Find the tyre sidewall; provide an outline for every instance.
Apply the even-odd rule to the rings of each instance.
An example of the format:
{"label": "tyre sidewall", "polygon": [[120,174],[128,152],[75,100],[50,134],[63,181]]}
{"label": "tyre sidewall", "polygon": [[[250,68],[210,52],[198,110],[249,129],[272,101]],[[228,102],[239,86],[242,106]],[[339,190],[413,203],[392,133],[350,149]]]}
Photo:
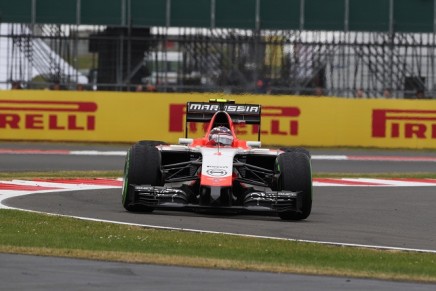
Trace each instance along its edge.
{"label": "tyre sidewall", "polygon": [[301,212],[287,212],[279,213],[280,217],[284,219],[291,219],[295,220],[306,219],[310,214],[312,206],[312,176],[310,158],[303,152],[293,151],[295,152],[286,152],[278,156],[277,163],[277,170],[279,173],[278,183],[277,187],[279,191],[284,190],[296,192],[300,192],[300,196],[302,200]]}
{"label": "tyre sidewall", "polygon": [[132,202],[136,200],[134,189],[134,185],[142,185],[161,186],[163,185],[161,169],[160,168],[161,160],[160,151],[153,145],[145,144],[138,142],[131,147],[126,155],[123,179],[124,177],[122,196],[122,201],[124,208],[130,211],[135,211],[139,210],[144,211],[150,211],[153,209],[149,207],[140,207],[132,206]]}

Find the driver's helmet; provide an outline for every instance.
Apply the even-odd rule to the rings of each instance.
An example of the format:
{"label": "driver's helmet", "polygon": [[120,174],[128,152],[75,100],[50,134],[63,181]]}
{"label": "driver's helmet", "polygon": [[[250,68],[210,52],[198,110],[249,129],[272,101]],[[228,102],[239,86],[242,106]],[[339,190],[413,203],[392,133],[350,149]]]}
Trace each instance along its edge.
{"label": "driver's helmet", "polygon": [[213,141],[216,144],[220,144],[228,146],[232,144],[233,142],[233,136],[231,131],[227,127],[221,126],[220,126],[213,128],[210,132],[209,137],[209,141]]}

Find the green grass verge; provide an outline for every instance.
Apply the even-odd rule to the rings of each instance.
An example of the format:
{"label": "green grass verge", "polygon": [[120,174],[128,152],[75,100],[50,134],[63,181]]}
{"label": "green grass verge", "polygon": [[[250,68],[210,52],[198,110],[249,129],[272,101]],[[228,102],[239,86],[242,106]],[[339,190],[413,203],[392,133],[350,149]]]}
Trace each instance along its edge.
{"label": "green grass verge", "polygon": [[94,222],[64,217],[3,209],[0,213],[0,252],[45,255],[141,263],[148,263],[228,269],[281,272],[307,274],[347,276],[353,277],[426,282],[436,282],[436,254],[430,254],[410,252],[386,251],[357,248],[330,246],[289,241],[243,237],[227,235],[194,233],[190,232],[160,230],[106,223]]}

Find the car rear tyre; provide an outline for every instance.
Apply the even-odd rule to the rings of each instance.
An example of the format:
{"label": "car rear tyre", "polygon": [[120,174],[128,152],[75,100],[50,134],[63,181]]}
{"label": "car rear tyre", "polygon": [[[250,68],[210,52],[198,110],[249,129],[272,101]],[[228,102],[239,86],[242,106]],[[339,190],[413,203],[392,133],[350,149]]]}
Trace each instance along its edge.
{"label": "car rear tyre", "polygon": [[284,190],[296,192],[299,192],[302,199],[301,207],[298,212],[292,211],[284,211],[278,213],[280,218],[286,220],[300,220],[305,219],[310,215],[312,206],[312,178],[310,158],[303,152],[293,151],[295,152],[286,152],[278,156],[277,161],[277,170],[279,173],[278,185],[277,186],[278,190]]}
{"label": "car rear tyre", "polygon": [[143,185],[162,186],[162,176],[160,168],[160,163],[161,159],[159,150],[154,145],[138,142],[129,149],[126,157],[124,171],[124,177],[122,197],[122,203],[124,208],[129,211],[141,211],[150,212],[154,210],[154,208],[149,206],[139,205],[135,203],[137,200],[137,195],[134,191],[134,185]]}

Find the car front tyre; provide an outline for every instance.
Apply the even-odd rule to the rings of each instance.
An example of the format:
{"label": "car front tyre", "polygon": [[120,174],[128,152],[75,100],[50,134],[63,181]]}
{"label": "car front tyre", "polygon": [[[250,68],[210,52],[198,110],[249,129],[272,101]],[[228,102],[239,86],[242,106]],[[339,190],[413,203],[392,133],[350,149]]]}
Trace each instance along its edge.
{"label": "car front tyre", "polygon": [[150,212],[154,210],[153,207],[136,204],[137,196],[132,185],[144,185],[159,186],[163,185],[162,180],[162,176],[160,168],[161,159],[159,150],[153,145],[152,145],[139,142],[135,144],[128,150],[125,161],[124,172],[123,178],[122,203],[124,208],[129,211],[141,211]]}
{"label": "car front tyre", "polygon": [[310,157],[305,152],[295,151],[293,152],[286,152],[278,156],[277,161],[277,170],[279,171],[278,190],[285,190],[294,192],[298,192],[301,199],[301,207],[297,212],[293,211],[284,211],[278,213],[280,218],[286,220],[300,220],[305,219],[310,215],[312,207],[312,177]]}

